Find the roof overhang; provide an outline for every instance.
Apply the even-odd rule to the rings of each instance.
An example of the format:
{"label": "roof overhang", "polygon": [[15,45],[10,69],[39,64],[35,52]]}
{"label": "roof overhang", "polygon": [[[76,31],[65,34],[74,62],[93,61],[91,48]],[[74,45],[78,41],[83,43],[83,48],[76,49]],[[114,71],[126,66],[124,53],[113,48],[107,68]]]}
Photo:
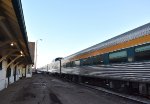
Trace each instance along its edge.
{"label": "roof overhang", "polygon": [[33,64],[34,60],[32,60],[30,54],[28,44],[28,40],[25,23],[23,13],[21,2],[21,0],[0,0],[0,49],[1,47],[0,55],[1,57],[6,55],[10,53],[12,53],[6,58],[13,59],[19,55],[21,55],[23,56],[19,58],[16,60],[21,62],[19,63],[28,64]]}

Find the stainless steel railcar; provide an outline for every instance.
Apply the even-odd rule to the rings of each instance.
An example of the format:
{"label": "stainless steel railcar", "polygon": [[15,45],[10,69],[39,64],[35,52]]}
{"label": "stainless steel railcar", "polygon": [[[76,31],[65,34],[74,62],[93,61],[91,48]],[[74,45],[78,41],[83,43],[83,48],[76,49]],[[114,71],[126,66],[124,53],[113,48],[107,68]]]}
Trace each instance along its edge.
{"label": "stainless steel railcar", "polygon": [[[68,79],[81,82],[85,82],[91,84],[108,87],[108,88],[117,89],[121,91],[127,92],[131,92],[131,90],[133,94],[138,94],[136,93],[143,95],[150,96],[150,42],[150,23],[144,25],[127,32],[98,44],[83,50],[67,57],[61,60],[62,62],[62,71],[61,69],[62,76]],[[55,73],[60,73],[60,64],[58,61],[54,61],[52,69],[53,69]]]}

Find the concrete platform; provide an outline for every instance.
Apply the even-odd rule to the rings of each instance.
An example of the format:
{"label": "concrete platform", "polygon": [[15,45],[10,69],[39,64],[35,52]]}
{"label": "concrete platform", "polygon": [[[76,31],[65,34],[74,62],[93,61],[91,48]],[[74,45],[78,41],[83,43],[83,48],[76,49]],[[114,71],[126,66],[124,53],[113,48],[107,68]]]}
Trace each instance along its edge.
{"label": "concrete platform", "polygon": [[71,83],[65,82],[61,80],[45,75],[37,74],[39,75],[35,75],[31,78],[23,79],[11,85],[6,89],[2,91],[0,91],[0,104],[141,104],[143,103],[139,103],[129,100],[110,94],[104,92],[98,91],[82,86],[76,85]]}

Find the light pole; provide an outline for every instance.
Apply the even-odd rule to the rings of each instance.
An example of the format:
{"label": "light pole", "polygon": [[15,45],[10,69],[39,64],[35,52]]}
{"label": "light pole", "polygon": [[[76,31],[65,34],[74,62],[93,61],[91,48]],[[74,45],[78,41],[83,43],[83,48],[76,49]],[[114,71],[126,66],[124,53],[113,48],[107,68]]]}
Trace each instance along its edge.
{"label": "light pole", "polygon": [[38,40],[36,40],[36,51],[35,64],[35,71],[37,71],[37,49],[38,41],[40,40],[41,41],[43,40],[41,39]]}
{"label": "light pole", "polygon": [[61,74],[61,59],[59,60],[60,62],[60,76]]}
{"label": "light pole", "polygon": [[49,69],[48,63],[47,66],[47,73]]}

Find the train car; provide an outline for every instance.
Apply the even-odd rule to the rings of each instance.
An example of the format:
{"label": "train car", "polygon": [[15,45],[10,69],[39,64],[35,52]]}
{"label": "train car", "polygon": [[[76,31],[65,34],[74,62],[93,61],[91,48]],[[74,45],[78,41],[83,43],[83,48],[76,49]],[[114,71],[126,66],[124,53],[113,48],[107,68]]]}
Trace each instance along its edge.
{"label": "train car", "polygon": [[[93,85],[101,86],[113,89],[119,91],[121,91],[134,94],[138,94],[146,96],[150,96],[150,42],[150,23],[144,25],[127,32],[110,39],[78,52],[65,58],[61,60],[61,64],[57,61],[53,62],[53,69],[54,67],[56,73],[61,73],[64,78],[69,79],[73,81],[92,84]],[[62,69],[60,71],[60,65]]]}

